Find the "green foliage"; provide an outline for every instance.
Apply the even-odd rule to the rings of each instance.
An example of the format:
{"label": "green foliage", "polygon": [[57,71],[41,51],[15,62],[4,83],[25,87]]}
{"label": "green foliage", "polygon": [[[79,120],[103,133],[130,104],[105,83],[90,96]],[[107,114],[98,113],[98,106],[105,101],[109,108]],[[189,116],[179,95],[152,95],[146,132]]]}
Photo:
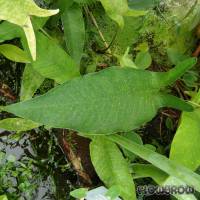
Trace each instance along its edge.
{"label": "green foliage", "polygon": [[85,29],[84,20],[81,7],[77,4],[74,3],[73,5],[66,9],[65,10],[62,15],[61,17],[64,28],[65,38],[66,45],[69,53],[79,66],[82,55],[85,41]]}
{"label": "green foliage", "polygon": [[8,200],[6,195],[1,195],[0,198],[0,200]]}
{"label": "green foliage", "polygon": [[[27,160],[23,163],[19,161],[16,161],[14,155],[6,156],[6,154],[2,152],[0,152],[0,192],[1,194],[6,192],[7,198],[10,199],[18,199],[22,196],[19,194],[24,194],[24,195],[27,199],[31,199],[37,187],[36,182],[37,184],[36,180],[34,183],[32,180],[33,171],[35,170],[32,160]],[[35,178],[41,179],[39,174],[34,176],[36,177]],[[17,182],[13,181],[16,180]]]}
{"label": "green foliage", "polygon": [[80,199],[86,197],[86,196],[88,189],[82,188],[78,189],[75,190],[70,192],[70,194],[72,197]]}
{"label": "green foliage", "polygon": [[126,16],[132,16],[136,17],[145,15],[146,13],[145,11],[135,10],[130,9],[128,6],[127,0],[100,0],[106,12],[109,16],[112,19],[116,22],[117,22],[120,27],[123,28],[124,24],[124,20],[123,17]]}
{"label": "green foliage", "polygon": [[[77,78],[63,84],[55,88],[44,95],[31,100],[15,104],[5,107],[5,111],[11,112],[18,116],[52,127],[63,128],[67,128],[88,134],[110,134],[123,131],[127,132],[140,126],[149,121],[155,116],[158,109],[165,106],[169,106],[187,111],[191,111],[192,107],[176,97],[160,92],[161,88],[174,81],[197,62],[192,58],[185,61],[167,73],[159,73],[147,71],[137,70],[130,68],[126,68],[112,67],[97,73],[90,74],[83,77]],[[109,114],[103,122],[105,114],[109,109]]]}
{"label": "green foliage", "polygon": [[197,191],[200,191],[200,175],[198,175],[189,169],[181,165],[177,164],[177,163],[166,158],[166,157],[159,154],[134,142],[129,140],[124,137],[118,135],[115,135],[111,136],[107,136],[111,141],[115,142],[124,148],[125,148],[138,156],[151,163],[156,167],[160,169],[169,175],[170,175],[179,179],[183,182],[194,187]]}
{"label": "green foliage", "polygon": [[34,94],[41,85],[43,82],[45,78],[39,74],[36,70],[34,70],[31,64],[27,64],[29,65],[26,65],[24,70],[22,80],[20,94],[20,100],[23,101],[30,99],[31,99]]}
{"label": "green foliage", "polygon": [[107,187],[117,186],[119,188],[120,196],[125,200],[135,200],[136,198],[135,190],[132,178],[130,174],[128,165],[126,161],[123,157],[120,151],[116,145],[110,141],[107,140],[107,138],[101,137],[94,137],[90,145],[90,151],[92,162],[95,168],[97,173],[100,177]]}
{"label": "green foliage", "polygon": [[0,123],[0,128],[3,129],[11,131],[25,131],[33,129],[38,127],[39,126],[38,124],[34,122],[29,120],[25,120],[20,118],[6,118],[8,119],[1,120]]}
{"label": "green foliage", "polygon": [[37,43],[37,50],[38,54],[37,56],[37,60],[31,63],[33,68],[43,76],[47,78],[50,78],[54,80],[58,83],[62,83],[73,78],[77,76],[79,76],[79,71],[78,67],[73,59],[54,41],[43,34],[39,32],[36,33]]}
{"label": "green foliage", "polygon": [[136,9],[145,9],[152,8],[159,4],[160,0],[128,0],[129,7]]}
{"label": "green foliage", "polygon": [[28,44],[34,61],[36,58],[36,45],[34,32],[30,18],[33,15],[41,17],[45,17],[54,15],[58,13],[58,10],[47,10],[39,8],[32,0],[18,0],[12,1],[14,0],[9,1],[5,0],[1,0],[0,3],[0,9],[1,11],[0,16],[0,20],[6,20],[10,22],[18,25],[22,27],[24,31],[28,41]]}
{"label": "green foliage", "polygon": [[[172,143],[171,148],[170,155],[170,159],[173,160],[194,171],[200,166],[200,160],[199,156],[200,152],[200,147],[199,143],[200,137],[199,131],[200,133],[200,126],[199,122],[200,118],[200,110],[198,106],[192,113],[189,113],[183,112],[180,123],[175,136]],[[197,105],[200,101],[200,92],[198,92],[198,93],[194,98],[193,102]]]}
{"label": "green foliage", "polygon": [[[46,18],[56,14],[59,10],[46,10],[39,7],[31,0],[0,0],[0,20],[6,20],[0,23],[0,53],[5,57],[16,62],[26,63],[21,82],[20,95],[20,102],[0,108],[23,118],[8,118],[0,121],[0,129],[12,131],[25,131],[44,125],[54,128],[66,128],[77,131],[81,134],[92,139],[90,146],[91,159],[99,177],[109,189],[107,195],[112,199],[120,195],[124,200],[132,200],[136,199],[133,179],[151,177],[158,185],[191,185],[200,192],[200,176],[193,172],[200,166],[198,140],[199,142],[199,92],[192,100],[191,105],[176,97],[169,94],[171,89],[165,90],[169,84],[181,97],[185,95],[184,90],[191,90],[198,89],[198,71],[191,69],[196,63],[196,58],[189,58],[197,40],[194,35],[194,29],[199,23],[200,17],[199,13],[200,7],[199,1],[181,1],[175,6],[173,1],[160,2],[159,0],[98,0],[77,0],[39,1],[39,4],[45,7],[59,7],[60,14],[50,18]],[[170,149],[170,159],[156,152],[156,147],[151,144],[145,144],[149,137],[142,133],[138,135],[132,131],[141,127],[151,120],[161,107],[170,107],[184,111]],[[15,176],[21,176],[21,172],[25,171],[16,188],[20,191],[28,193],[27,200],[31,196],[35,187],[31,188],[31,184],[28,179],[31,173],[32,163],[27,167],[10,156],[0,167],[0,174],[7,178],[9,170]],[[161,133],[164,124],[167,131],[171,134],[176,128],[176,122],[170,114],[164,112],[168,117],[163,119],[163,115],[160,116],[160,137],[164,137]],[[53,85],[60,84],[45,94],[38,97],[32,98],[35,93],[44,93],[52,87],[48,87],[45,91],[38,90],[46,78],[51,79]],[[5,194],[6,188],[13,188],[11,183],[0,177],[0,193]],[[82,188],[70,193],[74,198],[83,198],[88,190]],[[195,195],[174,195],[179,200],[195,200]],[[10,200],[19,197],[14,194],[6,194]],[[149,68],[158,71],[169,71],[167,72],[152,72],[144,69]],[[132,166],[133,162],[144,163],[144,160],[152,164],[136,164]],[[182,76],[182,80],[173,87],[175,81]],[[145,139],[144,144],[140,136]],[[17,168],[13,167],[16,162]]]}
{"label": "green foliage", "polygon": [[1,45],[0,46],[0,53],[6,57],[6,58],[11,60],[15,62],[28,63],[30,63],[30,60],[27,55],[26,52],[19,48],[13,45],[9,44],[3,44]]}
{"label": "green foliage", "polygon": [[151,65],[152,61],[151,55],[150,55],[148,51],[146,52],[139,52],[136,57],[135,62],[136,66],[140,69],[145,69],[149,67]]}

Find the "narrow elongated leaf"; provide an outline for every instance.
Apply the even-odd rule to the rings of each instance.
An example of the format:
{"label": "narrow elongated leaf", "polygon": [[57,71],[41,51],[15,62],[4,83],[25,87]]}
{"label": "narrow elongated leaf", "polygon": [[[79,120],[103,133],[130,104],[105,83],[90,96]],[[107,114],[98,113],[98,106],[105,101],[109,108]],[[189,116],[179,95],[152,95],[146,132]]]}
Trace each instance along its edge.
{"label": "narrow elongated leaf", "polygon": [[29,64],[27,65],[26,66],[23,74],[22,81],[20,95],[20,100],[23,101],[27,100],[32,98],[32,97],[36,91],[40,86],[43,82],[45,78],[42,76],[36,71],[35,71],[31,65],[32,64]]}
{"label": "narrow elongated leaf", "polygon": [[102,137],[95,137],[92,141],[90,145],[90,151],[92,162],[94,166],[97,173],[101,179],[106,185],[108,187],[116,186],[119,188],[120,192],[120,196],[125,200],[136,200],[135,189],[135,187],[129,169],[127,161],[124,159],[122,154],[116,144],[112,142],[101,136]]}
{"label": "narrow elongated leaf", "polygon": [[61,17],[64,28],[65,38],[66,43],[69,53],[76,62],[79,65],[82,55],[84,46],[85,38],[85,29],[84,20],[81,7],[78,4],[74,3],[73,5],[64,11]]}
{"label": "narrow elongated leaf", "polygon": [[48,10],[42,9],[36,5],[34,1],[32,0],[8,0],[10,1],[4,0],[0,0],[0,11],[1,9],[0,16],[0,20],[6,20],[12,23],[16,24],[20,26],[24,29],[26,35],[33,60],[37,59],[36,58],[36,45],[34,31],[31,23],[30,16],[35,15],[33,16],[45,17],[54,15],[58,13],[58,10]]}
{"label": "narrow elongated leaf", "polygon": [[[171,148],[170,155],[170,159],[177,161],[179,163],[184,165],[192,170],[196,170],[200,165],[200,147],[199,143],[200,139],[200,109],[198,106],[193,112],[189,113],[183,112],[182,116],[181,117],[181,121],[175,136],[172,143]],[[198,92],[198,94],[194,97],[193,101],[198,104],[200,101],[200,92]]]}
{"label": "narrow elongated leaf", "polygon": [[39,124],[34,122],[30,120],[27,120],[19,118],[6,118],[8,119],[0,120],[0,129],[2,129],[10,131],[25,131],[33,129],[38,127],[39,125]]}
{"label": "narrow elongated leaf", "polygon": [[27,101],[5,107],[4,109],[26,119],[30,119],[39,123],[53,127],[73,129],[83,133],[92,134],[109,134],[119,132],[127,132],[134,129],[151,120],[156,114],[158,109],[165,106],[168,106],[189,111],[193,110],[192,106],[191,106],[178,98],[161,92],[160,89],[169,84],[184,73],[187,69],[192,67],[196,63],[196,59],[192,58],[182,63],[170,72],[164,73],[153,72],[128,68],[113,67],[91,74],[71,80],[55,88],[44,95]]}
{"label": "narrow elongated leaf", "polygon": [[6,58],[11,60],[15,62],[28,63],[30,63],[30,60],[26,52],[19,48],[19,47],[9,44],[4,44],[0,45],[0,53],[4,55]]}
{"label": "narrow elongated leaf", "polygon": [[79,69],[77,65],[73,60],[60,46],[50,39],[39,32],[36,33],[37,41],[37,52],[38,52],[37,56],[37,60],[32,62],[32,64],[33,68],[43,76],[49,78],[53,79],[58,83],[62,83],[73,78],[77,76],[79,76]]}
{"label": "narrow elongated leaf", "polygon": [[194,186],[195,189],[200,192],[200,176],[189,169],[183,166],[178,164],[174,161],[170,160],[164,156],[157,153],[143,146],[129,140],[121,136],[117,135],[112,135],[114,136],[107,136],[107,138],[123,147],[147,161],[151,163],[156,167],[173,177],[175,177],[179,179],[183,182],[191,186]]}

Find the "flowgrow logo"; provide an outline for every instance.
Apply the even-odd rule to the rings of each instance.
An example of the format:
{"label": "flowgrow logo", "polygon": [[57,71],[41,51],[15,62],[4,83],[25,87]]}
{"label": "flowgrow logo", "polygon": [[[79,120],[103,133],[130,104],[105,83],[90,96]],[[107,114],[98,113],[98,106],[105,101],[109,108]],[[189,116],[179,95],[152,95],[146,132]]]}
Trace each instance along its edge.
{"label": "flowgrow logo", "polygon": [[146,196],[155,195],[167,195],[172,194],[170,195],[185,194],[194,194],[195,190],[194,191],[194,187],[186,186],[174,186],[170,185],[162,186],[148,185],[144,185],[142,186],[138,186],[137,189],[137,193],[139,194],[148,195]]}

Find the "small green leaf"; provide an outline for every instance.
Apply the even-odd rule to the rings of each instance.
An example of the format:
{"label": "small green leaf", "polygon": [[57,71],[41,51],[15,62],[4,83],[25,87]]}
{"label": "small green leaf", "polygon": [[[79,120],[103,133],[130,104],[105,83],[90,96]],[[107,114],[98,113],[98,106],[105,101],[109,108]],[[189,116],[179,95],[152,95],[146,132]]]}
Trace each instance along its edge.
{"label": "small green leaf", "polygon": [[116,186],[119,188],[120,196],[125,200],[136,200],[135,187],[130,173],[129,170],[128,164],[124,158],[118,147],[113,143],[108,140],[104,137],[103,136],[94,137],[90,145],[90,151],[91,159],[96,171],[100,178],[106,185],[108,187]]}
{"label": "small green leaf", "polygon": [[144,148],[145,147],[153,151],[156,151],[157,149],[154,145],[148,144],[144,144]]}
{"label": "small green leaf", "polygon": [[39,124],[34,122],[30,120],[27,120],[19,118],[6,118],[8,119],[0,120],[0,128],[5,130],[12,131],[25,131],[33,129],[38,127],[39,125]]}
{"label": "small green leaf", "polygon": [[0,53],[6,57],[6,58],[11,60],[15,62],[28,63],[30,63],[30,60],[25,51],[24,51],[18,47],[10,44],[4,44],[0,45]]}
{"label": "small green leaf", "polygon": [[32,64],[28,64],[27,66],[26,64],[24,71],[22,79],[21,89],[20,94],[20,101],[24,101],[32,98],[32,97],[37,90],[43,82],[45,78],[42,76],[36,71],[35,71],[31,65]]}
{"label": "small green leaf", "polygon": [[135,62],[136,65],[138,69],[146,69],[146,68],[150,67],[151,63],[152,63],[152,59],[150,54],[147,50],[147,52],[139,52],[136,57]]}
{"label": "small green leaf", "polygon": [[171,130],[175,129],[174,128],[174,125],[172,119],[168,117],[167,118],[165,123],[167,128]]}
{"label": "small green leaf", "polygon": [[89,189],[83,188],[79,188],[81,189],[77,189],[75,190],[70,192],[70,195],[75,198],[80,199],[86,197],[88,190]]}
{"label": "small green leaf", "polygon": [[109,17],[115,21],[122,29],[124,25],[124,21],[123,17],[126,16],[135,16],[133,17],[142,16],[146,14],[146,13],[147,12],[143,11],[129,9],[128,5],[127,0],[100,0],[105,10]]}
{"label": "small green leaf", "polygon": [[66,45],[69,52],[69,53],[79,66],[82,55],[84,46],[85,38],[85,29],[84,20],[82,12],[82,8],[77,4],[75,2],[72,6],[65,10],[61,16],[62,22],[64,27],[65,39]]}
{"label": "small green leaf", "polygon": [[137,68],[137,67],[133,61],[132,60],[130,55],[129,54],[130,47],[129,49],[128,47],[125,53],[122,57],[121,56],[119,62],[120,60],[120,66],[124,67],[128,67]]}
{"label": "small green leaf", "polygon": [[135,50],[143,52],[147,52],[149,50],[149,46],[147,42],[143,42],[138,45],[137,46],[135,49]]}

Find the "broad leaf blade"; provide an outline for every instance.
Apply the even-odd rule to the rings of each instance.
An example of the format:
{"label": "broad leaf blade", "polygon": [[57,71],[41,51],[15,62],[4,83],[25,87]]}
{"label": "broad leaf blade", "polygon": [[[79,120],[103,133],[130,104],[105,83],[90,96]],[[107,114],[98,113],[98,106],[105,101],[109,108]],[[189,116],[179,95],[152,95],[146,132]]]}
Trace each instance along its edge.
{"label": "broad leaf blade", "polygon": [[[39,123],[53,127],[73,129],[83,133],[92,134],[109,134],[119,132],[127,132],[139,127],[153,118],[156,114],[158,109],[165,106],[170,106],[181,109],[190,110],[192,107],[181,100],[172,96],[160,93],[160,84],[163,80],[161,75],[167,75],[164,73],[159,73],[134,69],[130,68],[111,67],[100,72],[91,74],[71,80],[62,85],[55,88],[46,94],[28,101],[8,106],[4,108],[6,111],[11,112],[21,117],[35,121]],[[39,70],[45,65],[41,65]],[[191,67],[189,64],[187,68]]]}
{"label": "broad leaf blade", "polygon": [[113,143],[103,137],[95,137],[92,141],[90,145],[90,153],[92,161],[93,164],[97,173],[101,179],[106,185],[108,187],[117,186],[120,190],[120,196],[122,196],[124,200],[135,200],[136,198],[134,185],[131,174],[130,175],[128,164],[126,160],[124,159],[122,154],[116,144]]}

